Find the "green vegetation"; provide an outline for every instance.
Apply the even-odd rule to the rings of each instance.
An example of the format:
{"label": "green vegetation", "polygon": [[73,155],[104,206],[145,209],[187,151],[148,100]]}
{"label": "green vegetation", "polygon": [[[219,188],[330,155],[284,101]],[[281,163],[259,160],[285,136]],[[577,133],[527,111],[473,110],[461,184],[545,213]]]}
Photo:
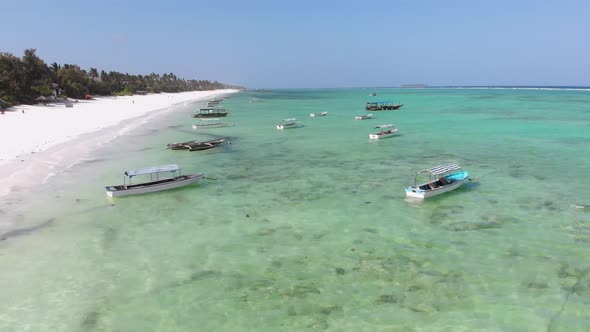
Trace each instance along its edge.
{"label": "green vegetation", "polygon": [[215,81],[201,80],[186,80],[178,77],[172,73],[168,74],[131,75],[126,73],[98,71],[95,67],[87,71],[76,65],[52,63],[48,65],[36,55],[36,49],[26,49],[22,58],[17,57],[10,53],[0,53],[0,98],[10,105],[33,102],[40,96],[50,96],[50,95],[82,99],[88,94],[93,95],[129,95],[140,93],[180,92],[184,91],[207,90],[230,88],[240,88]]}

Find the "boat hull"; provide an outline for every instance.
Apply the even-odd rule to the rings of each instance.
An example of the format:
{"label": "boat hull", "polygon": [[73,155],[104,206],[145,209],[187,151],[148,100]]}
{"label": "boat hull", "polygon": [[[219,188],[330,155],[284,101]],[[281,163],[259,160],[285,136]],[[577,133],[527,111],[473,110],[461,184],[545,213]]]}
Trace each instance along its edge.
{"label": "boat hull", "polygon": [[188,151],[194,152],[195,151],[201,151],[211,149],[216,147],[217,145],[212,144],[208,143],[204,143],[202,144],[194,145],[190,145]]}
{"label": "boat hull", "polygon": [[202,114],[194,114],[193,117],[196,118],[209,118],[222,117],[226,117],[228,114],[228,112],[223,112],[225,113],[220,113]]}
{"label": "boat hull", "polygon": [[391,105],[376,107],[366,107],[366,110],[369,111],[383,111],[392,110],[396,110],[402,107],[403,105],[404,104],[400,104],[396,105]]}
{"label": "boat hull", "polygon": [[224,123],[217,123],[215,124],[193,124],[192,127],[194,129],[202,129],[215,128],[224,127],[227,125]]}
{"label": "boat hull", "polygon": [[373,118],[372,114],[368,114],[370,115],[355,116],[355,120],[362,120],[371,119]]}
{"label": "boat hull", "polygon": [[405,189],[406,197],[414,198],[419,199],[424,199],[442,194],[456,189],[463,185],[468,178],[469,174],[467,171],[464,171],[447,177],[445,178],[454,180],[450,183],[436,188],[432,190],[424,190],[416,188],[421,186],[408,187]]}
{"label": "boat hull", "polygon": [[397,132],[397,130],[390,133],[386,133],[370,134],[369,137],[370,139],[374,139],[373,140],[386,138],[394,136]]}
{"label": "boat hull", "polygon": [[325,116],[329,113],[327,112],[323,112],[319,113],[312,113],[308,115],[311,117],[316,117]]}
{"label": "boat hull", "polygon": [[107,196],[112,197],[117,197],[144,194],[178,188],[192,184],[200,180],[205,176],[202,172],[198,174],[194,174],[181,176],[166,180],[161,181],[151,182],[128,186],[127,187],[118,185],[105,187]]}
{"label": "boat hull", "polygon": [[215,147],[225,142],[227,138],[222,138],[203,142],[194,140],[185,142],[177,143],[173,143],[167,144],[167,149],[178,150],[190,150],[195,151],[199,147],[204,147],[211,148],[208,146]]}
{"label": "boat hull", "polygon": [[296,124],[291,124],[293,125],[287,124],[286,125],[280,124],[275,127],[280,130],[287,129],[299,128],[303,126],[303,125],[298,123]]}

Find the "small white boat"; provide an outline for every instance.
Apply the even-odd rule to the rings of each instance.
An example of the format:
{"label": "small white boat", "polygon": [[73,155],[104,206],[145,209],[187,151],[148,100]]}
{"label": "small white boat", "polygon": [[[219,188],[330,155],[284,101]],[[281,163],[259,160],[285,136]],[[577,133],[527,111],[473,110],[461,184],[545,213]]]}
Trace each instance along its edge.
{"label": "small white boat", "polygon": [[303,125],[299,122],[296,121],[296,118],[290,118],[286,119],[283,119],[281,124],[279,124],[275,127],[278,129],[288,129],[302,127]]}
{"label": "small white boat", "polygon": [[[415,185],[405,188],[406,197],[421,199],[423,199],[441,194],[456,189],[462,185],[469,176],[469,172],[461,170],[461,167],[455,164],[446,164],[423,170],[417,173],[415,179]],[[421,184],[417,184],[418,175],[419,176],[425,174],[429,174],[430,180]]]}
{"label": "small white boat", "polygon": [[326,112],[314,113],[310,113],[309,116],[311,117],[315,117],[326,116],[328,114],[327,110]]}
{"label": "small white boat", "polygon": [[386,125],[381,125],[375,126],[375,129],[381,129],[379,132],[370,134],[369,137],[371,139],[380,139],[390,137],[396,134],[398,130],[398,129],[393,126],[393,124],[384,124]]}
{"label": "small white boat", "polygon": [[208,101],[207,106],[208,107],[214,107],[219,106],[219,104],[224,100],[222,99],[216,98]]}
{"label": "small white boat", "polygon": [[367,115],[355,116],[355,120],[361,120],[372,119],[373,117],[373,115],[371,114],[365,114]]}
{"label": "small white boat", "polygon": [[[135,170],[131,170],[124,172],[124,184],[105,187],[107,196],[116,197],[149,193],[182,187],[196,182],[200,180],[204,177],[203,173],[185,175],[181,175],[179,165],[166,165]],[[131,184],[131,179],[139,175],[150,175],[150,181],[136,184]],[[159,179],[159,173],[171,173],[173,177],[168,177],[163,179]],[[126,183],[128,178],[128,183]]]}

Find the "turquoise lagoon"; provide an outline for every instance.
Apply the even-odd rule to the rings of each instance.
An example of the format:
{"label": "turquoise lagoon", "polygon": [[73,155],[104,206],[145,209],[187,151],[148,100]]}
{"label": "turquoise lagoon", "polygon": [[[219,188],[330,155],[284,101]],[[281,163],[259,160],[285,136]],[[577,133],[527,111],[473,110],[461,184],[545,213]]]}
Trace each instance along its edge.
{"label": "turquoise lagoon", "polygon": [[[225,101],[232,127],[193,131],[191,113],[204,103],[175,106],[175,110],[124,134],[50,180],[34,192],[16,192],[0,200],[0,218],[11,227],[0,242],[0,332],[9,331],[427,331],[586,331],[590,325],[590,200],[588,176],[590,161],[590,91],[499,89],[337,89],[252,91],[235,94]],[[121,183],[124,170],[178,162],[185,172],[204,172],[210,179],[184,189],[112,200],[106,198],[103,186]],[[447,162],[458,163],[471,173],[473,181],[452,192],[420,203],[405,201],[404,191],[419,170]],[[195,152],[165,150],[166,143],[229,136],[232,143],[217,149]],[[389,99],[406,105],[399,111],[373,112],[375,120],[354,121],[370,98]],[[389,123],[399,128],[399,136],[374,142],[367,139],[374,125]],[[282,118],[296,117],[305,127],[281,131],[274,129]],[[328,111],[327,117],[309,118],[309,113]]]}

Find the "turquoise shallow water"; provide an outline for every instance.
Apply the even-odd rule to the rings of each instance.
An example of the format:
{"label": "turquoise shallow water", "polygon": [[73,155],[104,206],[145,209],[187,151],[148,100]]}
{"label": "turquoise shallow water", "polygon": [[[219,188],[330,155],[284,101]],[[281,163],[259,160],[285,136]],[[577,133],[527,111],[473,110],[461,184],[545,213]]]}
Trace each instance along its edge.
{"label": "turquoise shallow water", "polygon": [[[0,217],[18,230],[5,234],[0,246],[0,331],[205,331],[219,330],[438,331],[585,331],[590,324],[590,206],[587,175],[590,162],[590,91],[428,89],[420,90],[376,89],[378,99],[389,99],[406,104],[400,111],[374,112],[375,120],[355,121],[373,90],[352,89],[348,90],[285,90],[237,93],[223,103],[232,114],[224,121],[236,126],[194,131],[190,114],[199,104],[180,106],[174,112],[116,139],[83,162],[56,176],[34,193],[16,193],[1,200]],[[121,182],[123,170],[178,162],[186,172],[203,172],[214,179],[183,189],[109,201],[102,187]],[[420,204],[404,200],[404,187],[413,183],[416,171],[447,162],[458,163],[480,180]],[[213,150],[192,153],[164,149],[165,143],[229,136],[232,144]],[[394,123],[400,135],[374,143],[367,139],[373,125]],[[282,131],[274,129],[281,119],[295,116],[305,127]],[[309,118],[308,113],[328,111],[327,117]]]}

